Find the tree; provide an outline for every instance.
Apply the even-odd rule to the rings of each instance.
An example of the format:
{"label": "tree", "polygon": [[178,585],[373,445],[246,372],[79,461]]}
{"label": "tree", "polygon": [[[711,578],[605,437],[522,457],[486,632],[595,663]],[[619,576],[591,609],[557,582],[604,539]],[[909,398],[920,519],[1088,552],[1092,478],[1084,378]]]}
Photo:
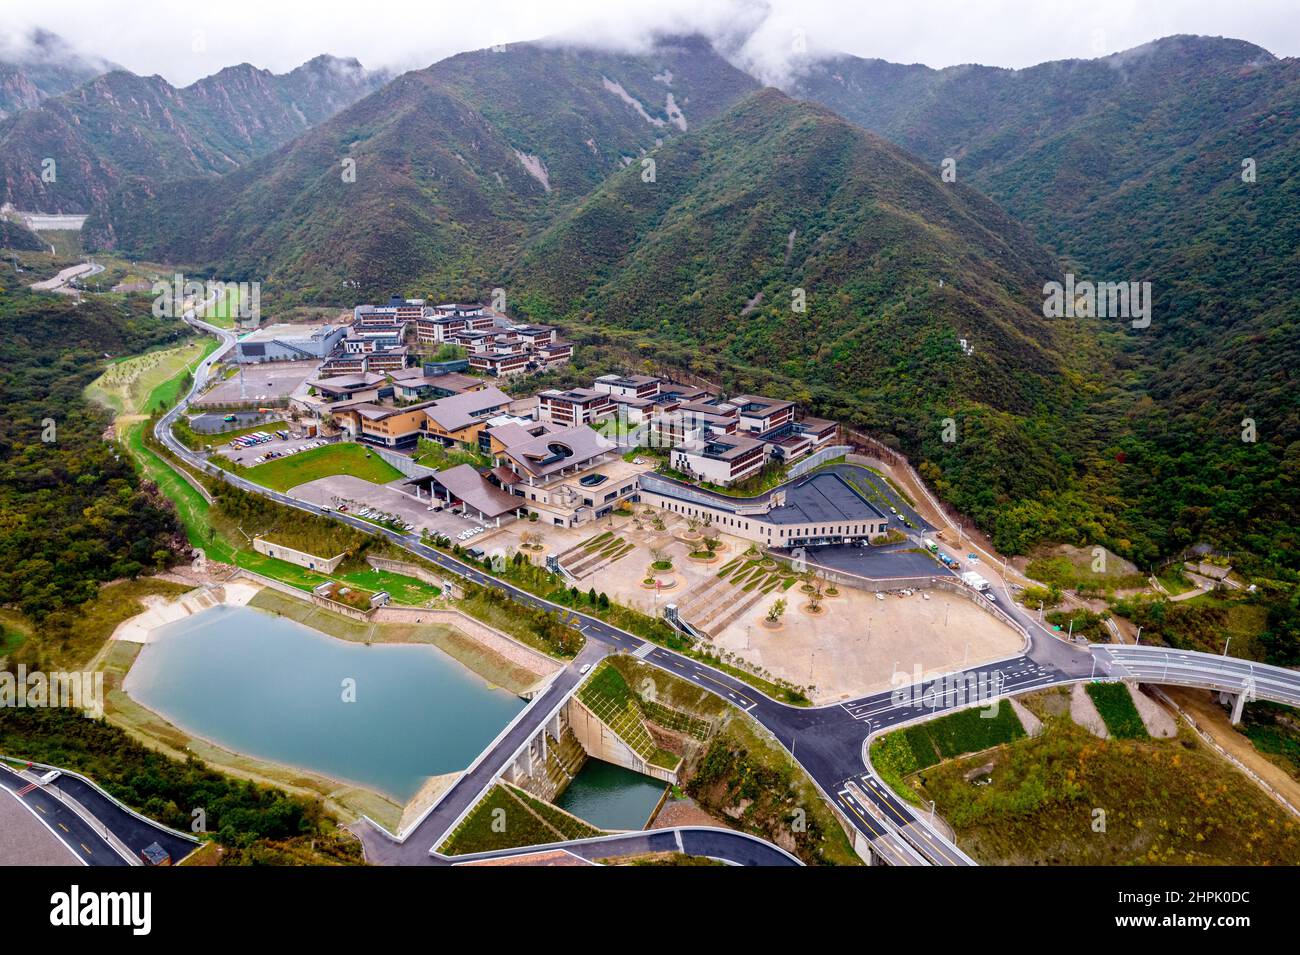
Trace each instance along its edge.
{"label": "tree", "polygon": [[786,602],[784,598],[778,598],[769,609],[766,616],[767,620],[772,623],[777,623],[783,615],[786,609]]}

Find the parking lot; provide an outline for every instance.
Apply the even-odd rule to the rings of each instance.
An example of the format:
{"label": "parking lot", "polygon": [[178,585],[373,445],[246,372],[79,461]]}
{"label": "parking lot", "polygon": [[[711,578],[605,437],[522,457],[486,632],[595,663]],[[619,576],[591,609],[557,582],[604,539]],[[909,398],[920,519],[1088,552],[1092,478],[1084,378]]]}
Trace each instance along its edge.
{"label": "parking lot", "polygon": [[[837,544],[807,549],[806,554],[808,561],[828,568],[875,580],[929,576],[952,576],[952,572],[938,563],[927,554],[915,552],[915,544],[906,543],[879,547]],[[778,550],[779,555],[790,556],[789,550]]]}
{"label": "parking lot", "polygon": [[275,437],[276,425],[281,430],[287,429],[288,425],[283,422],[274,421],[267,424],[264,432],[272,436],[271,440],[244,448],[233,448],[227,440],[215,445],[214,452],[240,464],[251,467],[265,460],[268,453],[273,453],[282,456],[315,446],[322,440],[318,438],[291,438],[286,440]]}
{"label": "parking lot", "polygon": [[296,362],[273,362],[243,365],[243,383],[238,373],[225,379],[193,403],[197,406],[214,405],[237,405],[241,403],[262,401],[285,400],[308,378],[314,375],[320,363],[309,361]]}

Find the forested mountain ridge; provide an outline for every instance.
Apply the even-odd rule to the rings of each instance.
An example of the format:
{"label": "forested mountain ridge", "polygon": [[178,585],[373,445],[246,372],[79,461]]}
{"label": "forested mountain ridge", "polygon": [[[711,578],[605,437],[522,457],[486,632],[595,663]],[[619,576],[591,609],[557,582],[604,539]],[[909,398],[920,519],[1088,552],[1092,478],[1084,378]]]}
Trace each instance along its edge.
{"label": "forested mountain ridge", "polygon": [[1020,71],[961,66],[940,71],[843,56],[812,66],[793,88],[918,154],[938,171],[944,159],[955,159],[958,180],[971,183],[1027,224],[1081,279],[1151,282],[1153,302],[1152,326],[1124,337],[1115,397],[1097,412],[1111,418],[1124,446],[1124,482],[1139,501],[1126,519],[1167,554],[1204,539],[1253,552],[1293,568],[1300,566],[1300,401],[1296,396],[1295,369],[1300,366],[1300,257],[1300,60],[1279,58],[1252,44],[1223,38],[1176,36],[1097,60],[1048,63]]}
{"label": "forested mountain ridge", "polygon": [[[823,108],[768,89],[753,95],[708,125],[657,150],[653,183],[634,168],[617,174],[532,243],[508,285],[529,317],[559,321],[597,345],[603,339],[631,352],[726,382],[731,389],[792,396],[812,411],[893,439],[908,453],[939,464],[951,499],[999,535],[1000,545],[1015,551],[1032,542],[1025,529],[1003,518],[1021,502],[1072,495],[1080,474],[1105,482],[1089,462],[1098,452],[1084,414],[1085,401],[1103,388],[1112,334],[1097,324],[1052,322],[1042,316],[1040,287],[1059,267],[1022,227],[973,189],[946,182],[914,158]],[[1099,536],[1119,535],[1096,498],[1070,500],[1081,526]]]}
{"label": "forested mountain ridge", "polygon": [[87,226],[95,241],[151,257],[220,263],[227,273],[259,278],[306,300],[355,282],[360,296],[386,295],[391,288],[428,282],[465,295],[499,283],[499,271],[555,210],[583,196],[606,176],[758,86],[754,80],[727,63],[701,39],[665,38],[650,53],[631,55],[538,44],[519,44],[461,54],[405,74],[290,144],[226,178],[127,188],[108,198]]}
{"label": "forested mountain ridge", "polygon": [[35,29],[23,34],[0,38],[0,120],[22,109],[34,107],[45,98],[66,92],[98,75],[119,68],[104,59],[78,51],[56,34],[46,30]]}
{"label": "forested mountain ridge", "polygon": [[380,85],[388,74],[367,71],[354,60],[318,57],[281,76],[245,64],[230,67],[183,88],[175,88],[158,76],[142,77],[123,70],[112,71],[0,121],[0,200],[25,211],[85,213],[114,189],[133,178],[152,184],[173,178],[226,173],[288,141]]}

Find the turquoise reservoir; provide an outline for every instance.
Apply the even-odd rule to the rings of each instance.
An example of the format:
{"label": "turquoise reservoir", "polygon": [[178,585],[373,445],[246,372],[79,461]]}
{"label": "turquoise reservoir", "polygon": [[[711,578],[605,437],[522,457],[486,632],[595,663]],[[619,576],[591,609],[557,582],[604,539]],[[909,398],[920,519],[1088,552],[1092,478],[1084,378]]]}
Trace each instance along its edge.
{"label": "turquoise reservoir", "polygon": [[666,788],[666,783],[625,768],[591,758],[556,801],[556,805],[599,828],[607,830],[643,828]]}
{"label": "turquoise reservoir", "polygon": [[[123,685],[132,698],[182,729],[235,752],[356,783],[404,802],[415,794],[426,777],[465,769],[524,706],[525,702],[507,691],[496,689],[435,647],[424,645],[365,645],[336,639],[290,620],[249,608],[218,607],[157,629],[154,641],[143,648]],[[355,702],[344,702],[345,680],[355,687]]]}

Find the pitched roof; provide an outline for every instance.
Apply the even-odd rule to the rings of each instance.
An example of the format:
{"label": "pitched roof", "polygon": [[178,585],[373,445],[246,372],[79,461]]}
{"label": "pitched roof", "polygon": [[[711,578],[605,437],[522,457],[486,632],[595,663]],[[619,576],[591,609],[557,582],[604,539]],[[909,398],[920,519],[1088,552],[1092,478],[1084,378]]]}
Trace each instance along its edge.
{"label": "pitched roof", "polygon": [[508,405],[511,400],[508,395],[493,386],[480,391],[466,392],[435,401],[426,411],[427,418],[445,431],[450,432],[458,431],[479,420],[478,416],[488,411]]}
{"label": "pitched roof", "polygon": [[488,517],[494,517],[512,511],[523,505],[521,499],[497,488],[484,479],[474,467],[468,464],[462,464],[437,473],[433,479],[454,496]]}
{"label": "pitched roof", "polygon": [[570,466],[587,462],[617,447],[614,443],[605,438],[589,427],[579,426],[549,433],[506,449],[505,454],[525,472],[535,477],[545,476]]}

